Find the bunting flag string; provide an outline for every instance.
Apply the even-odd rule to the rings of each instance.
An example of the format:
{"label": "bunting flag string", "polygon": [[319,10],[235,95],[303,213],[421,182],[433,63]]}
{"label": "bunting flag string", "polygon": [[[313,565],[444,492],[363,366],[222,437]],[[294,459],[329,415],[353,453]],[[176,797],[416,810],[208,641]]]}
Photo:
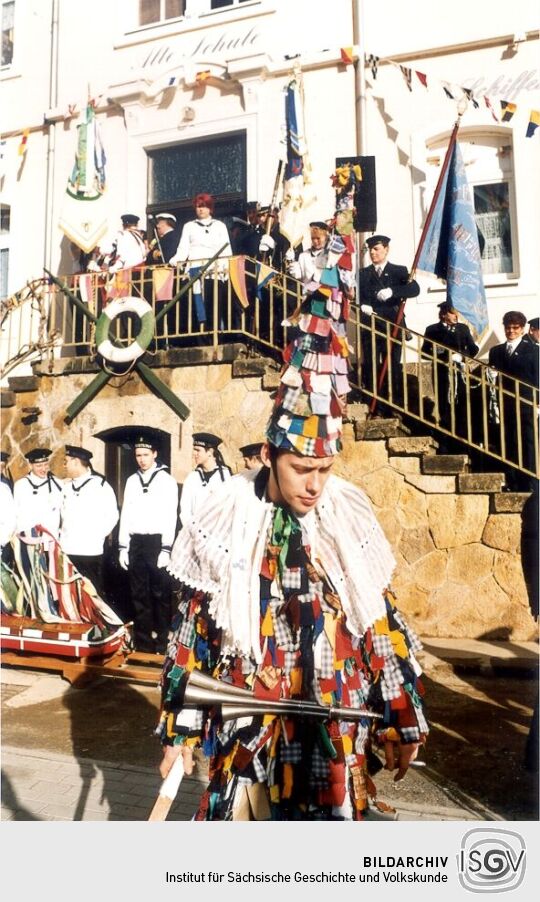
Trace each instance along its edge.
{"label": "bunting flag string", "polygon": [[[503,98],[499,99],[501,110],[501,117],[498,116],[491,98],[487,95],[474,95],[473,89],[442,80],[437,82],[449,100],[456,101],[462,96],[466,98],[476,110],[480,108],[479,98],[480,98],[496,123],[510,123],[518,109],[518,105]],[[428,90],[428,76],[418,70],[414,70],[386,57],[382,61],[399,69],[410,92],[413,92],[413,71],[422,86]],[[532,137],[540,124],[540,111],[530,110],[526,137]],[[380,58],[370,54],[366,54],[365,63],[371,70],[374,79],[376,79]],[[430,85],[437,81],[430,76]]]}
{"label": "bunting flag string", "polygon": [[18,150],[18,155],[23,157],[26,152],[27,148],[28,137],[31,129],[27,128],[23,130],[23,131],[19,145]]}

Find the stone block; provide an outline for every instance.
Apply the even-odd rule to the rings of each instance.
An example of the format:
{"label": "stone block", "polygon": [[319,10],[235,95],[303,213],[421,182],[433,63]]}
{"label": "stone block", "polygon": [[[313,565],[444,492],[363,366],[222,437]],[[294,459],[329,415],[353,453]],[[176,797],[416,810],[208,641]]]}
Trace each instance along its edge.
{"label": "stone block", "polygon": [[521,514],[526,501],[530,498],[530,493],[506,492],[499,492],[492,495],[490,499],[490,513],[514,513]]}
{"label": "stone block", "polygon": [[449,494],[455,492],[456,484],[456,476],[434,475],[423,475],[405,474],[406,481],[413,485],[419,490],[425,493],[432,494]]}
{"label": "stone block", "polygon": [[500,492],[505,482],[505,478],[503,473],[462,473],[457,476],[458,491],[462,493],[487,493]]}
{"label": "stone block", "polygon": [[474,542],[480,543],[488,515],[489,501],[488,496],[474,495],[446,495],[427,495],[428,523],[436,548],[451,548]]}
{"label": "stone block", "polygon": [[357,421],[365,420],[369,409],[367,404],[356,402],[347,403],[345,420],[352,421],[359,420]]}
{"label": "stone block", "polygon": [[232,370],[232,374],[233,378],[252,376],[263,376],[273,364],[271,360],[264,358],[241,358],[233,361]]}
{"label": "stone block", "polygon": [[14,407],[16,403],[16,396],[14,392],[9,390],[1,390],[0,395],[0,407],[5,408]]}
{"label": "stone block", "polygon": [[448,579],[453,582],[464,585],[473,585],[491,574],[494,556],[493,550],[480,543],[472,543],[450,549],[448,556]]}
{"label": "stone block", "polygon": [[38,387],[38,379],[34,376],[21,376],[19,377],[8,377],[9,388],[13,391],[18,393],[21,392],[29,392],[36,391]]}
{"label": "stone block", "polygon": [[426,495],[404,481],[395,512],[398,520],[404,528],[421,528],[426,526],[427,518],[427,510]]}
{"label": "stone block", "polygon": [[404,457],[396,456],[394,457],[390,457],[388,461],[389,465],[402,474],[411,474],[420,475],[420,456],[410,456]]}
{"label": "stone block", "polygon": [[434,454],[438,446],[437,442],[432,437],[424,437],[404,436],[389,439],[388,444],[389,452],[395,455],[407,455]]}
{"label": "stone block", "polygon": [[512,553],[518,553],[520,548],[521,536],[521,516],[517,514],[492,514],[488,517],[483,531],[482,538],[483,543],[495,549]]}
{"label": "stone block", "polygon": [[227,364],[223,364],[221,365],[214,365],[206,367],[206,390],[211,391],[222,391],[231,380],[231,367]]}
{"label": "stone block", "polygon": [[377,511],[377,518],[381,527],[394,551],[401,546],[401,540],[403,529],[395,515],[395,510],[392,508],[385,508]]}
{"label": "stone block", "polygon": [[265,372],[262,378],[262,390],[270,392],[275,391],[279,388],[280,382],[280,373],[272,370],[268,370],[270,371]]}
{"label": "stone block", "polygon": [[496,551],[494,557],[493,575],[499,585],[511,599],[528,607],[529,601],[521,561],[516,555],[501,551]]}
{"label": "stone block", "polygon": [[362,420],[355,421],[355,433],[357,441],[370,440],[393,437],[399,435],[401,431],[400,421],[396,418],[390,418],[388,419]]}
{"label": "stone block", "polygon": [[[412,564],[434,551],[435,547],[430,533],[427,526],[413,529],[403,529],[399,546],[400,552],[408,563]],[[395,513],[392,515],[395,521]]]}
{"label": "stone block", "polygon": [[469,459],[467,455],[451,455],[438,454],[434,455],[430,454],[422,457],[421,469],[424,474],[453,475],[466,472],[469,465]]}
{"label": "stone block", "polygon": [[379,508],[396,505],[400,496],[402,488],[403,478],[389,467],[384,467],[373,473],[369,473],[362,477],[361,483],[366,493],[374,505]]}
{"label": "stone block", "polygon": [[[354,481],[368,473],[374,472],[382,467],[387,466],[388,461],[385,442],[381,441],[366,442],[358,443],[354,441],[346,441],[344,444],[344,449],[338,460],[339,463],[344,463],[346,466],[347,477]],[[348,437],[348,430],[352,428],[352,424],[346,424],[343,432],[347,431],[347,439]]]}
{"label": "stone block", "polygon": [[397,605],[399,609],[407,618],[411,626],[415,629],[419,629],[420,625],[428,614],[429,608],[429,592],[412,583],[407,583],[401,584],[396,580],[394,584],[397,600]]}
{"label": "stone block", "polygon": [[446,578],[447,556],[446,552],[438,550],[434,550],[416,563],[414,570],[414,576],[415,582],[420,588],[430,592],[435,590],[443,584]]}

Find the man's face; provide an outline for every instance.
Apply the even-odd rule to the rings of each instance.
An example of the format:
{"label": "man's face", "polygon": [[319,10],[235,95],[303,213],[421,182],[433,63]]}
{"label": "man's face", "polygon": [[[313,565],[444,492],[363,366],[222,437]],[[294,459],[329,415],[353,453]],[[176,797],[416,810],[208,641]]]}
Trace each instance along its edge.
{"label": "man's face", "polygon": [[255,455],[251,456],[243,456],[244,463],[245,469],[251,470],[258,469],[261,465],[261,459],[259,455]]}
{"label": "man's face", "polygon": [[204,470],[214,469],[216,465],[214,453],[214,448],[207,448],[201,445],[193,445],[193,458],[195,467],[200,467]]}
{"label": "man's face", "polygon": [[79,458],[66,455],[64,461],[65,471],[68,478],[72,479],[76,478],[86,471],[86,468]]}
{"label": "man's face", "polygon": [[539,344],[540,342],[540,329],[530,326],[529,330],[529,334],[535,343]]}
{"label": "man's face", "polygon": [[211,212],[209,207],[204,204],[198,204],[195,208],[196,219],[205,219],[211,216]]}
{"label": "man's face", "polygon": [[259,213],[256,208],[252,208],[246,211],[247,219],[248,223],[253,226],[258,224],[259,220]]}
{"label": "man's face", "polygon": [[386,261],[389,251],[389,246],[378,242],[378,243],[368,248],[371,261],[375,266],[383,265]]}
{"label": "man's face", "polygon": [[163,237],[167,232],[172,230],[172,226],[169,220],[159,219],[161,220],[157,220],[155,228],[157,234],[159,238]]}
{"label": "man's face", "polygon": [[270,470],[268,486],[268,493],[270,500],[276,503],[288,506],[296,515],[302,516],[314,508],[320,499],[334,463],[334,457],[316,458],[305,457],[293,452],[285,451],[278,454],[272,465],[270,459],[268,446],[264,445],[261,453],[262,461]]}
{"label": "man's face", "polygon": [[155,462],[157,457],[157,451],[147,448],[136,448],[135,453],[135,458],[139,469],[143,472],[151,468]]}
{"label": "man's face", "polygon": [[49,464],[49,460],[34,463],[30,463],[30,468],[31,472],[38,478],[42,479],[46,477],[50,469]]}
{"label": "man's face", "polygon": [[315,229],[311,229],[311,240],[312,248],[316,250],[322,249],[325,245],[327,240],[328,234],[326,231],[318,228],[313,228]]}
{"label": "man's face", "polygon": [[505,336],[508,341],[511,341],[523,336],[525,331],[525,327],[515,322],[505,323],[504,326]]}
{"label": "man's face", "polygon": [[445,312],[441,312],[440,317],[442,322],[447,323],[445,324],[452,325],[458,323],[458,314],[450,311]]}

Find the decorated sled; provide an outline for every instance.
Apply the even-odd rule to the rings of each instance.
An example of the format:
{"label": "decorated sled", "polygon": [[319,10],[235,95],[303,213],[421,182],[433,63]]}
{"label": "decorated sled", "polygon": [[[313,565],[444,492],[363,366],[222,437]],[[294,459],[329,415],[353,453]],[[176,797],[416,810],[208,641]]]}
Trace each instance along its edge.
{"label": "decorated sled", "polygon": [[81,575],[50,533],[41,527],[36,527],[29,535],[21,534],[13,537],[3,553],[1,581],[0,649],[75,658],[112,655],[129,644],[129,630],[98,594],[91,581]]}

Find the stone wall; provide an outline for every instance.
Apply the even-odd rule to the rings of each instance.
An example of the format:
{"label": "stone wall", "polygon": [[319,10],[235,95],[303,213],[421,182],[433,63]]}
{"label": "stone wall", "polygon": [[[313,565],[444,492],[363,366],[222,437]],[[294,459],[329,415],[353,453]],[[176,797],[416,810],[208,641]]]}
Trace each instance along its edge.
{"label": "stone wall", "polygon": [[[400,607],[423,636],[477,638],[487,634],[519,640],[534,638],[536,631],[530,614],[520,558],[521,514],[510,505],[496,504],[492,493],[457,494],[455,476],[426,475],[421,472],[421,454],[400,454],[390,439],[356,442],[352,425],[344,425],[344,451],[336,463],[336,472],[362,487],[371,500],[395,554],[398,564],[393,584]],[[104,466],[104,445],[94,434],[119,425],[152,425],[171,433],[171,472],[180,483],[191,468],[191,436],[194,430],[209,430],[224,437],[224,458],[236,471],[243,465],[238,446],[261,438],[272,404],[270,390],[277,385],[277,373],[268,371],[259,359],[238,359],[229,348],[192,352],[192,365],[175,366],[156,368],[155,372],[188,406],[192,413],[184,423],[161,401],[144,388],[137,373],[112,381],[68,427],[64,422],[65,409],[99,370],[77,361],[56,361],[53,373],[22,382],[3,397],[13,406],[3,407],[3,448],[12,451],[12,472],[16,478],[26,471],[22,453],[35,445],[47,445],[55,450],[52,469],[62,476],[63,446],[66,442],[85,445],[94,451],[96,470]]]}

